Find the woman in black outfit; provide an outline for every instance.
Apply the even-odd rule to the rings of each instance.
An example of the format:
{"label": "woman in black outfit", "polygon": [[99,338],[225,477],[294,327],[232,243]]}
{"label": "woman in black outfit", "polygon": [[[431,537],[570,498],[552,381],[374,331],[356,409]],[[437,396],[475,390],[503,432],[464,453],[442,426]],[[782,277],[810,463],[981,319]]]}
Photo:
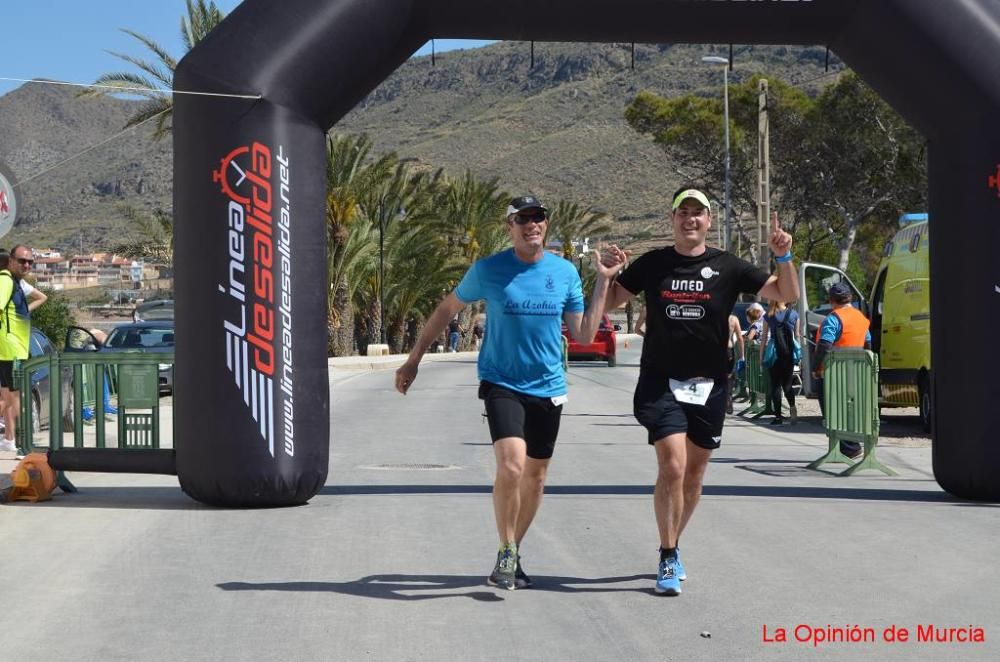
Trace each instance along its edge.
{"label": "woman in black outfit", "polygon": [[781,302],[772,302],[766,317],[761,345],[762,356],[768,343],[773,339],[776,358],[774,362],[769,368],[771,393],[769,397],[775,417],[770,424],[779,425],[784,422],[781,412],[781,396],[783,391],[789,404],[790,422],[794,425],[797,421],[797,413],[794,393],[792,389],[792,379],[795,362],[793,358],[793,341],[797,341],[800,335],[798,312]]}

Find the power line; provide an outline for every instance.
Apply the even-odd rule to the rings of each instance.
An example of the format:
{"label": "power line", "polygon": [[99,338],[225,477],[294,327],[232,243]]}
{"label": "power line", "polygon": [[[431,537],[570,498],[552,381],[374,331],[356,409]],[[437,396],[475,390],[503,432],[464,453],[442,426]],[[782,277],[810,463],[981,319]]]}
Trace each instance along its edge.
{"label": "power line", "polygon": [[31,176],[17,182],[11,188],[17,188],[29,182],[42,176],[63,165],[82,156],[87,153],[102,146],[119,137],[133,130],[171,110],[172,109],[168,108],[153,115],[146,119],[111,136],[100,142],[90,146],[79,152],[66,158],[47,168]]}
{"label": "power line", "polygon": [[31,84],[36,84],[90,88],[112,90],[116,92],[152,92],[173,95],[182,94],[204,96],[236,98],[259,100],[263,95],[246,95],[210,92],[197,91],[175,90],[160,88],[132,87],[124,87],[112,85],[86,84],[35,79],[27,79],[7,77],[0,77],[0,81],[19,82]]}

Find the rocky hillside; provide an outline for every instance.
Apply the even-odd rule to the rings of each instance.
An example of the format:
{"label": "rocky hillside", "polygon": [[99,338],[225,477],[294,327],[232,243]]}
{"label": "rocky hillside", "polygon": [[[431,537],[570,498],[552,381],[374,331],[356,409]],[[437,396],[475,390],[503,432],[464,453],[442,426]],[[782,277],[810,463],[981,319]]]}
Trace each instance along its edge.
{"label": "rocky hillside", "polygon": [[[545,200],[569,199],[610,212],[621,222],[623,231],[662,234],[663,197],[678,184],[659,149],[624,125],[623,110],[637,92],[646,88],[664,95],[721,93],[721,70],[701,63],[700,56],[724,49],[689,45],[637,45],[633,70],[630,44],[536,43],[533,67],[528,42],[503,42],[479,49],[439,54],[433,66],[429,57],[414,58],[398,70],[335,127],[334,132],[369,132],[379,150],[389,150],[457,175],[469,168],[484,178],[497,176],[508,191],[533,191]],[[153,142],[144,128],[117,135],[138,102],[112,99],[80,99],[73,88],[28,84],[0,98],[0,156],[24,183],[18,224],[4,243],[21,240],[70,250],[105,248],[118,242],[127,230],[120,207],[171,208],[172,152],[169,140]],[[834,77],[815,78],[824,72],[824,48],[737,47],[731,81],[737,83],[759,72],[816,87]]]}

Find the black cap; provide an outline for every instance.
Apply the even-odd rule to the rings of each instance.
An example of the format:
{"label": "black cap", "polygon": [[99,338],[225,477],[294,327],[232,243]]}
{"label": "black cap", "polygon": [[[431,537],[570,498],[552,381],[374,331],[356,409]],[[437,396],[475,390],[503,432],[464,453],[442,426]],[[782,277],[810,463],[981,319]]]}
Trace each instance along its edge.
{"label": "black cap", "polygon": [[828,293],[829,299],[837,303],[848,303],[852,301],[853,295],[850,288],[844,282],[838,282],[831,286]]}
{"label": "black cap", "polygon": [[536,197],[528,195],[519,197],[512,199],[507,209],[506,216],[517,213],[526,209],[540,209],[544,212],[548,213],[548,209]]}

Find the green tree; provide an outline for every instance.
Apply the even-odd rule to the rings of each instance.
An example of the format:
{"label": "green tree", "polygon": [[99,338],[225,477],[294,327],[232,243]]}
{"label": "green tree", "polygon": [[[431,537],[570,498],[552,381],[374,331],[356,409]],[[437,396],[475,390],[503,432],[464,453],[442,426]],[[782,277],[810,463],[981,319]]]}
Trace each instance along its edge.
{"label": "green tree", "polygon": [[[770,126],[771,194],[785,224],[793,229],[798,245],[806,250],[796,250],[801,259],[821,254],[829,257],[828,243],[836,246],[836,264],[846,270],[851,263],[850,254],[860,240],[864,261],[870,263],[892,231],[899,212],[926,208],[926,151],[923,139],[853,73],[846,73],[813,100],[798,89],[769,77],[768,113]],[[724,171],[723,108],[720,100],[690,95],[667,100],[643,91],[626,110],[626,119],[634,130],[649,135],[664,149],[673,172],[681,180],[705,185],[711,190],[722,190]],[[744,83],[730,86],[731,193],[734,228],[749,245],[756,241],[755,233],[743,234],[746,219],[756,228],[756,160],[759,75]]]}
{"label": "green tree", "polygon": [[47,288],[39,288],[48,298],[44,304],[32,311],[31,318],[32,325],[42,331],[60,351],[64,347],[66,332],[69,327],[77,324],[66,297],[60,292]]}
{"label": "green tree", "polygon": [[[98,77],[93,84],[104,87],[88,89],[78,95],[84,97],[106,96],[124,94],[140,96],[147,99],[126,122],[125,129],[156,117],[154,139],[161,139],[171,131],[170,121],[172,114],[172,96],[152,90],[161,89],[172,89],[177,60],[151,38],[128,29],[121,31],[136,39],[151,52],[155,59],[148,59],[111,51],[113,56],[136,67],[139,73],[129,71],[108,73]],[[216,5],[214,1],[196,0],[186,0],[187,14],[180,19],[180,29],[185,52],[189,51],[220,23],[225,15]]]}
{"label": "green tree", "polygon": [[[723,100],[715,96],[705,98],[694,94],[668,99],[649,92],[641,92],[626,109],[625,118],[631,128],[652,138],[665,152],[669,168],[678,183],[690,183],[707,189],[721,203],[725,180],[725,133]],[[730,169],[732,221],[734,235],[739,234],[743,245],[756,247],[758,121],[759,85],[764,76],[756,75],[745,82],[730,85]],[[782,81],[768,78],[768,108],[770,128],[772,170],[781,170],[801,139],[805,116],[812,102],[802,91]],[[781,186],[772,180],[772,195],[781,198]],[[720,210],[714,214],[717,223],[724,221]]]}
{"label": "green tree", "polygon": [[860,238],[866,240],[864,251],[877,257],[884,243],[896,229],[896,220],[901,212],[926,210],[926,148],[924,139],[854,73],[847,73],[824,91],[806,117],[808,131],[804,132],[798,149],[791,154],[789,167],[781,176],[785,199],[798,211],[813,233],[826,234],[836,249],[836,265],[847,271],[852,250]]}

